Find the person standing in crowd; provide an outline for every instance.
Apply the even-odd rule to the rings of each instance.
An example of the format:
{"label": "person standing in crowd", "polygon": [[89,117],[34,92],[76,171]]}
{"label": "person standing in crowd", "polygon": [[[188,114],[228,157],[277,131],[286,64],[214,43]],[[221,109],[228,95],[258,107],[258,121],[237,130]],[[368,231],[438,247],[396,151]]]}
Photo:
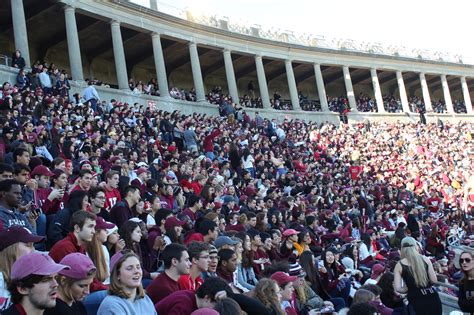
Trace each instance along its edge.
{"label": "person standing in crowd", "polygon": [[0,312],[11,305],[11,296],[8,290],[8,284],[10,280],[11,269],[14,262],[24,255],[28,254],[35,251],[33,244],[42,241],[45,237],[33,235],[27,228],[20,226],[10,226],[12,227],[0,231]]}
{"label": "person standing in crowd", "polygon": [[471,252],[462,252],[459,259],[459,264],[464,275],[463,279],[459,282],[458,302],[460,309],[464,312],[474,313],[474,265],[473,256]]}
{"label": "person standing in crowd", "polygon": [[17,50],[13,53],[12,58],[12,66],[16,68],[23,69],[25,66],[25,61],[21,54],[21,50]]}
{"label": "person standing in crowd", "polygon": [[94,85],[93,81],[89,81],[88,83],[88,87],[85,88],[82,93],[83,97],[83,99],[87,102],[89,102],[91,107],[94,111],[94,112],[97,111],[97,103],[100,102],[100,98],[98,93]]}
{"label": "person standing in crowd", "polygon": [[98,315],[107,315],[112,314],[116,315],[157,314],[152,301],[146,294],[142,284],[142,270],[139,258],[132,251],[123,251],[115,254],[111,259],[111,278],[110,285],[107,297],[103,300],[97,312]]}
{"label": "person standing in crowd", "polygon": [[208,243],[200,242],[192,242],[187,246],[187,251],[189,255],[189,259],[191,262],[191,266],[188,274],[182,274],[178,280],[179,286],[181,290],[191,290],[195,291],[201,286],[204,281],[201,277],[202,273],[207,271],[209,266],[210,260],[210,256],[209,252],[210,246]]}
{"label": "person standing in crowd", "polygon": [[43,314],[46,309],[55,307],[58,294],[58,283],[56,280],[57,273],[64,269],[69,269],[70,267],[56,263],[47,255],[36,252],[32,252],[21,257],[13,264],[10,276],[10,280],[8,288],[11,293],[12,305],[5,311],[1,313],[6,315],[37,314]]}
{"label": "person standing in crowd", "polygon": [[418,245],[415,239],[411,237],[405,237],[401,243],[401,259],[394,268],[395,284],[395,288],[398,293],[406,293],[410,305],[416,313],[423,314],[442,314],[442,305],[438,293],[432,285],[437,282],[437,278],[431,262],[427,257],[420,254],[418,250]]}
{"label": "person standing in crowd", "polygon": [[121,201],[116,203],[110,210],[110,216],[111,222],[115,223],[119,228],[127,221],[134,216],[132,209],[138,204],[141,199],[140,192],[139,188],[132,186],[127,186],[123,192],[124,197]]}
{"label": "person standing in crowd", "polygon": [[84,305],[80,302],[90,293],[90,286],[93,280],[95,274],[96,268],[91,260],[88,256],[78,253],[70,253],[61,260],[60,264],[70,268],[59,271],[58,290],[58,296],[54,308],[47,309],[44,313],[44,315],[61,315],[65,314],[72,315],[87,315]]}

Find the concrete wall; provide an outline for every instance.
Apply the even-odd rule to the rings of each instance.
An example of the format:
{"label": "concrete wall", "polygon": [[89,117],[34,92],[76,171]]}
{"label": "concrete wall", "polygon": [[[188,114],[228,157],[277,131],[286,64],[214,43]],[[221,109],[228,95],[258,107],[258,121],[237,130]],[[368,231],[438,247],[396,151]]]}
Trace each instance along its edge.
{"label": "concrete wall", "polygon": [[[123,91],[109,88],[97,87],[98,92],[102,100],[108,101],[113,98],[124,102],[133,103],[137,102],[146,105],[150,101],[155,102],[157,108],[168,111],[180,110],[184,114],[189,115],[193,113],[205,113],[209,115],[218,115],[218,111],[217,106],[206,103],[201,103],[171,100],[166,100],[158,97],[142,95],[137,97],[128,91]],[[286,119],[301,119],[320,123],[325,122],[330,122],[335,124],[339,124],[339,116],[334,113],[326,113],[295,111],[280,111],[269,109],[257,109],[245,108],[252,118],[257,110],[263,117],[271,119],[275,118],[279,121]],[[420,120],[417,114],[398,114],[358,113],[354,112],[349,114],[349,122],[353,123],[369,119],[373,121],[394,122],[416,122]],[[438,118],[454,122],[463,121],[474,121],[474,115],[440,114],[427,114],[426,117],[429,122],[435,122]],[[17,73],[17,69],[0,65],[0,82],[8,81],[15,82]],[[79,92],[80,94],[86,86],[75,81],[71,81],[71,93]]]}

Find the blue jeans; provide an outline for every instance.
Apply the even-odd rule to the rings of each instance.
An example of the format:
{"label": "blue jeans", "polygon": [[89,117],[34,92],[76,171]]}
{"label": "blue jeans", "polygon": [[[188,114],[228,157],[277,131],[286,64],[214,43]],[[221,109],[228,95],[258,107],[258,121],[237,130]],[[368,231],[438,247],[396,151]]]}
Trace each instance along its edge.
{"label": "blue jeans", "polygon": [[96,315],[99,307],[101,303],[107,295],[107,290],[100,290],[102,291],[97,291],[90,294],[82,301],[86,309],[86,311],[88,315]]}

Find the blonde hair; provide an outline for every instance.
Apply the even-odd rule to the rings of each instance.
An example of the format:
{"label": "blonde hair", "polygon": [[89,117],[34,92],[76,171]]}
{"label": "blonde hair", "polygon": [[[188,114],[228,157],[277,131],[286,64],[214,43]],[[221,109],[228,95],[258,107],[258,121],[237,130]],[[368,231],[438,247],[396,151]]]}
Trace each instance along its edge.
{"label": "blonde hair", "polygon": [[87,244],[86,249],[88,256],[90,257],[97,269],[95,277],[101,282],[105,281],[109,276],[108,268],[106,262],[105,253],[104,255],[102,244],[97,238],[100,231],[96,231],[92,240],[92,241]]}
{"label": "blonde hair", "polygon": [[418,251],[418,244],[414,238],[410,237],[404,237],[401,242],[401,259],[405,258],[409,263],[408,267],[414,279],[415,283],[417,287],[427,287],[429,284],[429,280],[427,271],[425,267],[426,263],[423,258],[423,257]]}
{"label": "blonde hair", "polygon": [[18,257],[17,256],[18,246],[18,242],[7,247],[1,251],[0,252],[0,270],[3,274],[3,275],[4,280],[7,284],[10,280],[11,267]]}
{"label": "blonde hair", "polygon": [[[117,296],[126,299],[130,298],[129,294],[124,291],[121,283],[118,278],[120,273],[120,269],[124,261],[130,257],[134,257],[140,261],[139,257],[134,253],[128,250],[115,264],[111,272],[110,283],[108,293],[111,295]],[[141,284],[137,289],[136,294],[136,299],[144,298],[145,292]]]}
{"label": "blonde hair", "polygon": [[260,301],[266,307],[270,309],[274,310],[277,315],[284,315],[287,313],[282,310],[275,288],[278,286],[274,280],[266,278],[262,278],[257,284],[254,290],[254,297]]}

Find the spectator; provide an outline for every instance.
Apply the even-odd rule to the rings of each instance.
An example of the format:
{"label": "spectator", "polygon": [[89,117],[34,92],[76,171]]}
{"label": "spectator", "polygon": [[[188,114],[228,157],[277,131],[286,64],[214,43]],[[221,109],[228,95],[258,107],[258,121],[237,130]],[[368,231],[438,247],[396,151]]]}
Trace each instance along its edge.
{"label": "spectator", "polygon": [[123,195],[125,196],[124,199],[117,203],[111,208],[110,213],[110,220],[114,223],[120,228],[122,224],[128,220],[133,217],[133,208],[137,205],[140,200],[140,192],[139,188],[133,186],[129,186],[124,189]]}
{"label": "spectator", "polygon": [[69,195],[68,206],[56,213],[50,223],[47,235],[48,235],[48,242],[52,245],[59,241],[65,237],[70,233],[70,225],[71,219],[74,214],[79,211],[88,211],[89,203],[89,198],[86,191],[80,190],[76,190]]}
{"label": "spectator", "polygon": [[34,251],[33,243],[41,241],[45,238],[44,237],[33,235],[30,231],[23,227],[19,226],[13,226],[0,232],[0,307],[0,311],[3,311],[11,305],[11,296],[8,290],[8,284],[10,281],[10,275],[12,266],[14,262],[24,255]]}
{"label": "spectator", "polygon": [[13,53],[12,58],[12,66],[16,68],[23,69],[25,66],[25,61],[21,54],[21,50],[17,50]]}
{"label": "spectator", "polygon": [[91,241],[94,235],[96,222],[96,215],[92,213],[82,210],[81,210],[74,213],[71,218],[71,222],[72,232],[69,232],[66,237],[54,244],[49,253],[49,254],[55,261],[59,261],[68,254],[77,252],[85,254],[85,244]]}
{"label": "spectator", "polygon": [[[441,314],[441,302],[437,292],[432,286],[437,280],[431,261],[426,257],[419,254],[416,241],[410,237],[406,237],[402,240],[401,247],[401,261],[398,262],[394,270],[395,280],[395,288],[398,293],[406,293],[409,303],[417,313],[429,312],[435,314]],[[402,278],[405,285],[402,287]]]}
{"label": "spectator", "polygon": [[111,281],[109,289],[109,294],[101,303],[97,313],[98,315],[107,314],[122,314],[126,315],[143,314],[157,314],[152,301],[146,294],[142,286],[142,270],[139,258],[133,252],[117,252],[111,259]]}
{"label": "spectator", "polygon": [[35,252],[32,252],[21,257],[13,264],[10,277],[9,288],[13,304],[2,314],[41,314],[47,309],[55,307],[58,290],[58,284],[55,278],[59,271],[70,268],[67,266],[55,263],[49,256]]}
{"label": "spectator", "polygon": [[474,290],[474,266],[473,257],[471,253],[467,252],[462,252],[459,259],[459,264],[464,275],[464,276],[459,285],[458,302],[460,308],[463,312],[467,312],[474,313],[474,301],[471,297]]}
{"label": "spectator", "polygon": [[21,201],[21,187],[20,183],[12,179],[8,179],[6,180],[0,181],[0,229],[7,229],[12,226],[17,225],[25,227],[33,233],[37,232],[36,231],[36,225],[35,218],[33,213],[29,213],[29,216],[18,212],[18,207]]}
{"label": "spectator", "polygon": [[154,304],[156,304],[174,292],[179,291],[180,287],[178,281],[182,275],[188,275],[190,271],[191,263],[186,247],[178,244],[170,244],[165,248],[161,254],[161,259],[163,260],[165,271],[153,280],[147,289],[149,295]]}
{"label": "spectator", "polygon": [[70,268],[59,271],[60,277],[58,281],[58,297],[56,300],[56,305],[52,308],[47,309],[44,313],[45,315],[64,314],[85,314],[86,312],[84,305],[80,302],[90,293],[89,287],[93,280],[96,269],[90,258],[85,255],[78,253],[71,253],[63,258],[59,264],[66,266]]}
{"label": "spectator", "polygon": [[220,299],[225,297],[230,294],[230,290],[226,282],[219,278],[211,277],[204,282],[196,292],[189,290],[180,290],[169,295],[155,305],[158,314],[178,315],[185,314],[190,314],[197,309],[208,308],[214,308],[215,303]]}
{"label": "spectator", "polygon": [[181,290],[191,290],[195,291],[201,286],[204,281],[201,277],[202,273],[207,271],[209,266],[210,258],[209,250],[211,246],[207,243],[199,242],[191,242],[188,246],[189,259],[191,262],[191,266],[188,274],[182,274],[178,280],[179,286]]}

